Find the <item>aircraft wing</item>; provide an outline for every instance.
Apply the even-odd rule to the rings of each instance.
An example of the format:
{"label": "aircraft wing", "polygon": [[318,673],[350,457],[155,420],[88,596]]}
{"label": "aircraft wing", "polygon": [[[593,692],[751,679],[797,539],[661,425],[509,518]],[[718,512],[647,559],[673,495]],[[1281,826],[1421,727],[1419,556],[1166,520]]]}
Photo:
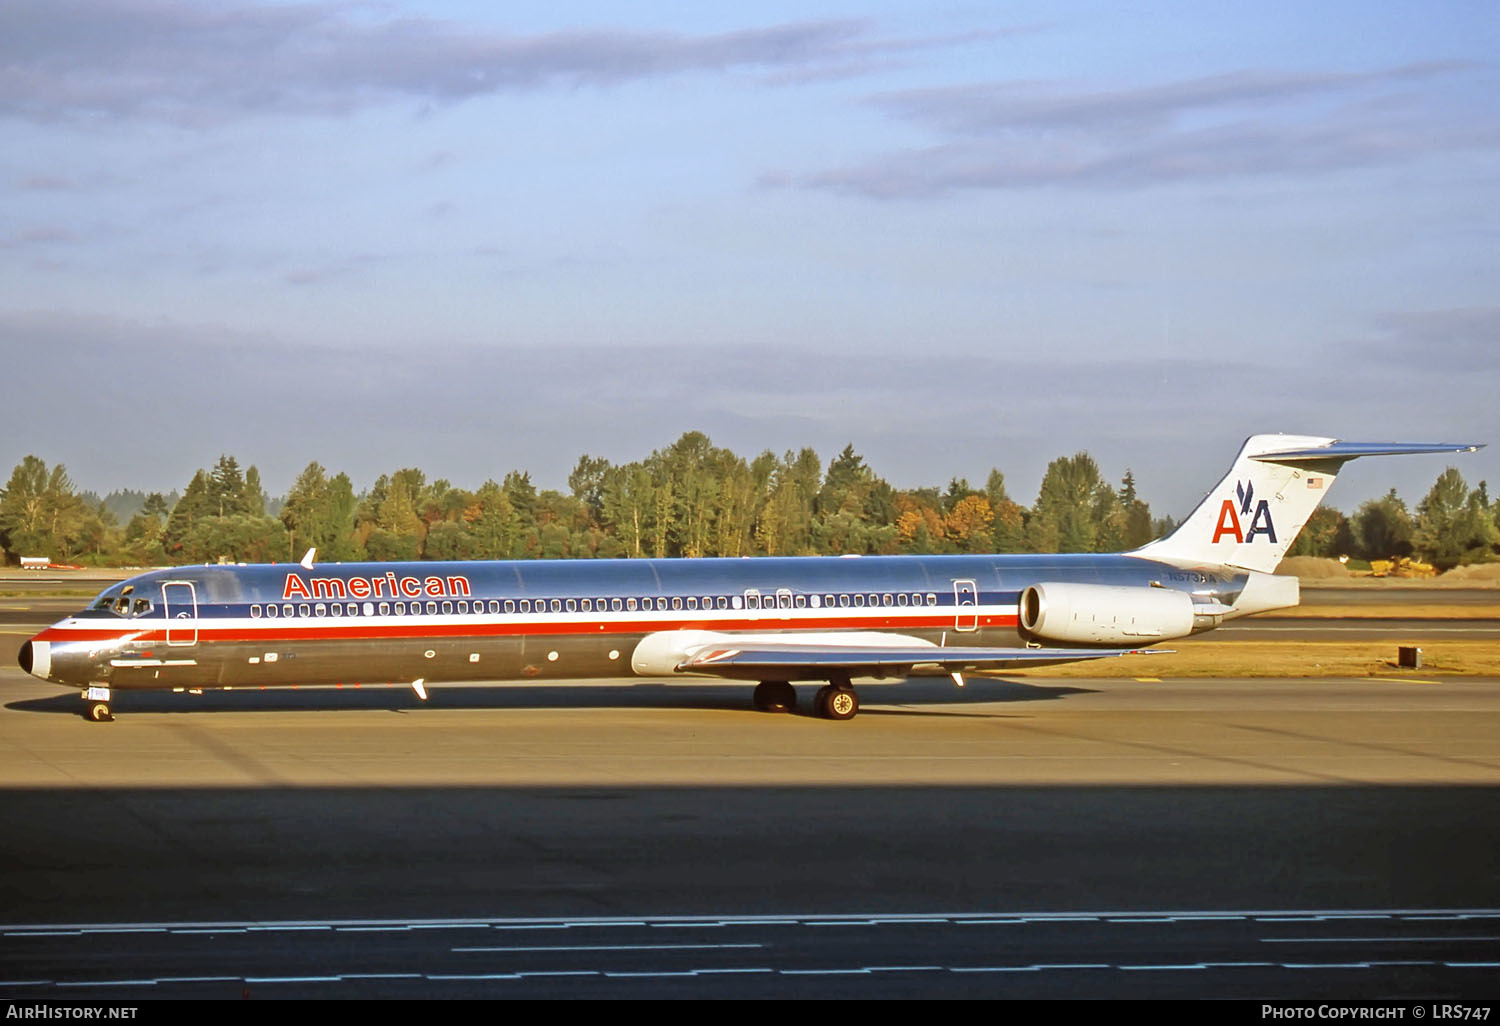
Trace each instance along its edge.
{"label": "aircraft wing", "polygon": [[982,669],[1035,667],[1133,654],[1148,650],[1132,649],[992,648],[940,647],[915,641],[909,646],[882,645],[863,647],[835,644],[798,643],[778,644],[762,638],[744,646],[719,644],[703,646],[686,653],[676,670],[748,679],[814,679],[835,671],[853,676],[876,676],[908,672],[915,666],[938,667],[948,673]]}

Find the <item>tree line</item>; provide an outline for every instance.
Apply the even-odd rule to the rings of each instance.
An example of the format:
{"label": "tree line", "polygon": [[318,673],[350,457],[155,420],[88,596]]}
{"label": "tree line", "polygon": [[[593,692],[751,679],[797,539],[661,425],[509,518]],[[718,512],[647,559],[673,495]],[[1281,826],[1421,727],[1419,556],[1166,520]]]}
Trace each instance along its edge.
{"label": "tree line", "polygon": [[[777,456],[768,450],[751,461],[713,444],[702,432],[690,432],[642,460],[620,465],[583,454],[568,478],[568,492],[535,488],[528,472],[517,470],[470,491],[411,467],[397,470],[358,493],[349,477],[310,462],[280,499],[268,499],[255,466],[242,471],[233,455],[197,472],[178,496],[144,495],[122,526],[120,494],[102,498],[77,491],[64,469],[28,455],[13,471],[0,497],[0,545],[11,563],[26,554],[100,565],[291,561],[313,546],[323,561],[729,556],[997,552],[1106,552],[1132,549],[1174,528],[1171,518],[1153,518],[1129,470],[1115,487],[1086,452],[1052,460],[1029,507],[1010,497],[1001,471],[992,468],[981,488],[957,477],[944,488],[896,489],[877,475],[849,445],[826,465],[811,447]],[[1410,555],[1444,568],[1500,555],[1500,502],[1491,502],[1484,482],[1471,490],[1456,469],[1448,468],[1413,512],[1394,492],[1362,504],[1353,516],[1322,507],[1300,535],[1290,554],[1379,558]]]}

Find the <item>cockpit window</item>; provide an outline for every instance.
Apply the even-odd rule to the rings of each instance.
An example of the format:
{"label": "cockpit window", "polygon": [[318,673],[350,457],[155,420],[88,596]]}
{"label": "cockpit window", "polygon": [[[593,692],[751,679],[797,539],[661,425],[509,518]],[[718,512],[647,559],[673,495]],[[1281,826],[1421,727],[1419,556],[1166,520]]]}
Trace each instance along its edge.
{"label": "cockpit window", "polygon": [[112,588],[101,594],[88,608],[89,612],[131,618],[149,615],[155,607],[151,600],[143,596],[134,594],[135,590],[133,584]]}

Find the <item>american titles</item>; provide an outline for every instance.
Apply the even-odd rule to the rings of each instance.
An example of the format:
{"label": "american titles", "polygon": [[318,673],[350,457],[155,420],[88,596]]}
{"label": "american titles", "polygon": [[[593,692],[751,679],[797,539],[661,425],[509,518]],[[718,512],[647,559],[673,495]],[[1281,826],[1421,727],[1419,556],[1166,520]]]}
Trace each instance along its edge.
{"label": "american titles", "polygon": [[299,575],[289,573],[286,577],[282,596],[283,600],[304,599],[467,597],[471,595],[470,581],[462,575],[416,577],[412,576],[398,576],[392,571],[382,576],[339,578],[310,578],[305,580]]}

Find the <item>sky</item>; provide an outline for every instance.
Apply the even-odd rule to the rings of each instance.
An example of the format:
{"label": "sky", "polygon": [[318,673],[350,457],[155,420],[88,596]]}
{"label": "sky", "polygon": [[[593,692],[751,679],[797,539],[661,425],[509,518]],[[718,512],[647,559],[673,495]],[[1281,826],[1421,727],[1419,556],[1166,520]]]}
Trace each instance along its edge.
{"label": "sky", "polygon": [[1130,471],[1156,514],[1186,515],[1251,433],[1286,432],[1366,440],[1490,442],[1476,455],[1362,461],[1346,469],[1331,501],[1346,511],[1393,486],[1414,506],[1446,464],[1500,487],[1500,7],[1490,2],[1002,3],[571,3],[18,0],[0,9],[0,465],[32,454],[67,467],[78,488],[172,490],[228,452],[279,495],[312,459],[363,487],[405,465],[471,489],[516,467],[559,489],[582,453],[629,463],[695,429],[747,458],[812,445],[826,461],[849,444],[897,488],[1004,471],[1012,497],[1029,504],[1051,459],[1087,450],[1112,481]]}

